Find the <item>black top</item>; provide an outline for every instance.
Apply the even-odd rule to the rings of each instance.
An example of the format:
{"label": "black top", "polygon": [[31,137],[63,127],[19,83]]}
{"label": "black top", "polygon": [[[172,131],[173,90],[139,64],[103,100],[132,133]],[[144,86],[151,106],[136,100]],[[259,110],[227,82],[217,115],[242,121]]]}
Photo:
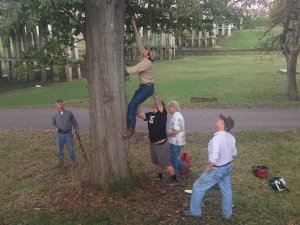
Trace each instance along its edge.
{"label": "black top", "polygon": [[163,112],[158,111],[157,113],[151,112],[145,113],[146,119],[144,120],[148,122],[148,124],[149,138],[151,143],[155,143],[156,142],[167,138],[166,128],[167,120],[167,112],[165,108],[164,107]]}

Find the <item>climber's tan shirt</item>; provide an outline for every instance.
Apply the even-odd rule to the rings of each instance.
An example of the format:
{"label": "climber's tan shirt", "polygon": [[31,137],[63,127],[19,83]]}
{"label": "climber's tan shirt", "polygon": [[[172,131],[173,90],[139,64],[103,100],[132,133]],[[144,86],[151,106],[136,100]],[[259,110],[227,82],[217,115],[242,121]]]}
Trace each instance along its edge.
{"label": "climber's tan shirt", "polygon": [[153,71],[152,62],[146,58],[143,59],[143,60],[134,66],[130,67],[131,66],[126,66],[126,69],[128,73],[137,73],[139,77],[140,83],[141,84],[147,84],[152,83],[154,82],[153,75]]}

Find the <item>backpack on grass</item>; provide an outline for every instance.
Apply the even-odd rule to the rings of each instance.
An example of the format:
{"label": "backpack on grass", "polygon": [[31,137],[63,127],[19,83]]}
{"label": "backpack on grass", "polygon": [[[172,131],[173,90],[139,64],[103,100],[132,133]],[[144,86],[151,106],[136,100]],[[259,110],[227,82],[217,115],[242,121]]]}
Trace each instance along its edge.
{"label": "backpack on grass", "polygon": [[252,172],[253,170],[254,175],[262,179],[266,177],[268,173],[268,167],[264,166],[253,166],[252,168]]}
{"label": "backpack on grass", "polygon": [[282,191],[286,190],[289,191],[286,187],[286,182],[284,178],[278,177],[273,177],[273,178],[269,180],[269,184],[272,189],[278,191]]}

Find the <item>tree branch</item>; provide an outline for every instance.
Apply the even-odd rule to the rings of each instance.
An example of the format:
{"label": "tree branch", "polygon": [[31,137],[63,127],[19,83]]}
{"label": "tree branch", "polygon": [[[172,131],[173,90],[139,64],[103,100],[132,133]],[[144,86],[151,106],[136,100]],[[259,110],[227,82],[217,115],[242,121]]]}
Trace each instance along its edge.
{"label": "tree branch", "polygon": [[78,39],[74,42],[77,43],[81,41],[86,40],[83,38],[79,39]]}
{"label": "tree branch", "polygon": [[280,23],[276,23],[272,25],[268,30],[264,32],[263,36],[260,38],[258,39],[261,40],[273,29],[273,28],[279,24]]}
{"label": "tree branch", "polygon": [[72,13],[68,10],[63,7],[61,7],[61,10],[66,14],[74,21],[76,22],[74,23],[81,24],[82,24],[82,22],[76,15]]}
{"label": "tree branch", "polygon": [[285,10],[285,18],[283,24],[283,31],[281,35],[280,36],[279,40],[280,46],[286,57],[289,55],[290,55],[290,53],[287,42],[287,36],[289,29],[290,19],[290,15],[292,11],[292,5],[290,5],[287,3],[286,3],[284,8]]}

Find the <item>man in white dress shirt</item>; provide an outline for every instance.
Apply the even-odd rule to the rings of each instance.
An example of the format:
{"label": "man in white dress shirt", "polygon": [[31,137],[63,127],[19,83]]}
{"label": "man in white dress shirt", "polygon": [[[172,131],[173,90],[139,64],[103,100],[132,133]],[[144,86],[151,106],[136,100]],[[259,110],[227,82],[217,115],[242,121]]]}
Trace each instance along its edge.
{"label": "man in white dress shirt", "polygon": [[194,182],[193,187],[189,210],[183,211],[183,216],[188,216],[201,217],[201,203],[206,191],[215,185],[218,185],[221,192],[222,198],[222,216],[226,219],[230,219],[232,215],[232,195],[231,184],[232,162],[233,158],[237,155],[236,142],[234,136],[228,132],[234,127],[234,122],[231,117],[226,117],[221,114],[219,119],[217,120],[216,125],[217,131],[214,136],[210,141],[208,145],[208,162],[203,174],[200,175],[198,179]]}

